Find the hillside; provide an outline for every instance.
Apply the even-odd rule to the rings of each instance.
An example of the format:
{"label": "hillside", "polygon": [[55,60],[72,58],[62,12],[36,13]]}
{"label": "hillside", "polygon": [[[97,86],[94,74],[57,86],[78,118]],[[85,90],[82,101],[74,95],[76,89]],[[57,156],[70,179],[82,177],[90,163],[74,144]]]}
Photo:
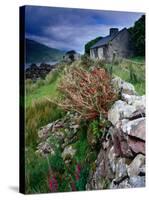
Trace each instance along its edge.
{"label": "hillside", "polygon": [[59,50],[57,49],[51,48],[47,46],[37,42],[33,40],[27,39],[26,40],[26,63],[41,63],[45,62],[46,63],[60,60],[60,58],[61,60],[64,54],[64,51]]}

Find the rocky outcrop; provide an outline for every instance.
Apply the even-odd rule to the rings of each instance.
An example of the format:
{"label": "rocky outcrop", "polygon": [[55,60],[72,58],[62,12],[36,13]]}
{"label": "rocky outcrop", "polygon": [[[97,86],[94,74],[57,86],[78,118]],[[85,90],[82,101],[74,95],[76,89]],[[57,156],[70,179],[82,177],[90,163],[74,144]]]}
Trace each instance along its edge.
{"label": "rocky outcrop", "polygon": [[[114,78],[113,83],[116,92],[121,93],[121,99],[115,102],[111,108],[108,113],[108,119],[112,124],[107,133],[105,140],[99,153],[96,162],[96,169],[90,171],[90,175],[86,187],[87,190],[100,189],[109,188],[111,189],[122,188],[145,187],[145,96],[138,96],[134,89],[132,85],[123,81],[119,78]],[[104,147],[106,142],[106,148]]]}
{"label": "rocky outcrop", "polygon": [[26,79],[30,79],[35,80],[41,78],[45,78],[45,77],[54,67],[54,66],[47,64],[43,64],[43,63],[39,66],[38,66],[35,64],[33,64],[25,70],[25,77]]}

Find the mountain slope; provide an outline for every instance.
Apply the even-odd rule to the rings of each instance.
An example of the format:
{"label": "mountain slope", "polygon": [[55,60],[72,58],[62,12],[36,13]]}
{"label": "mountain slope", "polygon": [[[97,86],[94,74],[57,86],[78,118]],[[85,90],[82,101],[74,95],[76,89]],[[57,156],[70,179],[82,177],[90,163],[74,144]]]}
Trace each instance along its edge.
{"label": "mountain slope", "polygon": [[61,59],[62,59],[63,55],[64,55],[64,51],[59,50],[57,49],[51,48],[47,46],[37,42],[33,40],[27,39],[25,40],[26,44],[26,63],[37,63],[48,62],[57,61]]}

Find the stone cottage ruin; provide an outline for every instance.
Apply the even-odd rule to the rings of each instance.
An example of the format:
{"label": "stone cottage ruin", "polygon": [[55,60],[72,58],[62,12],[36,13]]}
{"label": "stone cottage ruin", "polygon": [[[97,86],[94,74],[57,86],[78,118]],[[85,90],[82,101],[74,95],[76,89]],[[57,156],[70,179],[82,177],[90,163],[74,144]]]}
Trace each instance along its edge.
{"label": "stone cottage ruin", "polygon": [[117,28],[111,28],[110,31],[109,35],[101,39],[94,45],[90,48],[90,57],[94,59],[102,59],[110,61],[117,58],[125,58],[133,56],[133,50],[132,46],[131,37],[129,31],[125,28],[119,31]]}

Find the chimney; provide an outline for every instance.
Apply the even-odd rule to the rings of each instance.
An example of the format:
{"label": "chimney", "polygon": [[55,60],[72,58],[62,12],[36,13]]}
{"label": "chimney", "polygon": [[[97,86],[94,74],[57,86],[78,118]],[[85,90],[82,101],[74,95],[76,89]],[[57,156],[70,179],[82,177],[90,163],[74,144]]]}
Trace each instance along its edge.
{"label": "chimney", "polygon": [[110,28],[110,36],[112,36],[118,33],[119,29],[118,31],[118,28]]}

